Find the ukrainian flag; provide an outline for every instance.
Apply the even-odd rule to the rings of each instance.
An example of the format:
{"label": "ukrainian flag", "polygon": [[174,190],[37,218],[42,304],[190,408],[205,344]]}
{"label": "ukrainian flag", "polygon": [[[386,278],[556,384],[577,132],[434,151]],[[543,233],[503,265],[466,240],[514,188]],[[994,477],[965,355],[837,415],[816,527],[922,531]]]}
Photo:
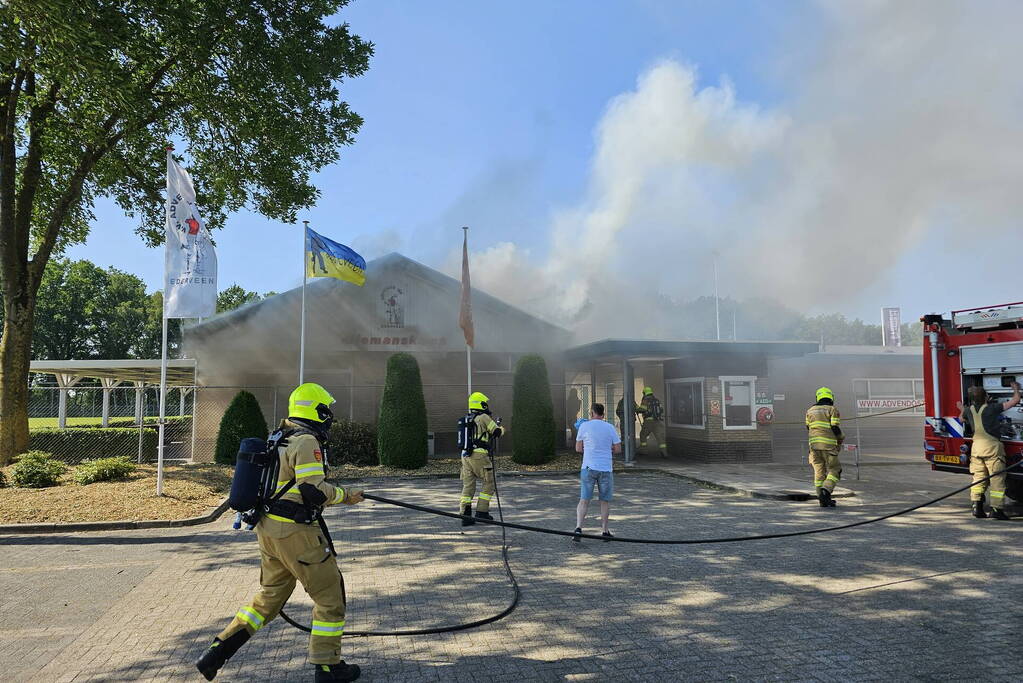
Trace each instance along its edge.
{"label": "ukrainian flag", "polygon": [[330,277],[354,283],[360,286],[364,285],[366,264],[365,259],[349,247],[333,241],[319,234],[307,227],[306,232],[305,250],[306,254],[306,276],[311,277]]}

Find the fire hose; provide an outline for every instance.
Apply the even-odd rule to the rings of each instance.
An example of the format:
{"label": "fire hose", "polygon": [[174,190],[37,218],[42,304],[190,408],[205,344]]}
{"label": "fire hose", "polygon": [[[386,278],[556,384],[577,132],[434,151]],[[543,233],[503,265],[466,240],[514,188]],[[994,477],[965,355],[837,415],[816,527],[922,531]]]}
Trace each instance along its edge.
{"label": "fire hose", "polygon": [[[502,556],[506,572],[513,589],[513,598],[509,605],[493,616],[469,622],[447,626],[399,631],[351,631],[344,633],[345,637],[423,635],[455,632],[475,628],[501,620],[513,612],[520,601],[521,591],[510,565],[506,532],[508,528],[537,533],[575,538],[586,538],[608,542],[665,545],[688,545],[732,543],[798,537],[839,531],[868,525],[901,516],[938,503],[999,475],[1023,466],[1022,461],[933,499],[881,516],[849,523],[811,529],[755,535],[696,539],[654,539],[617,536],[609,538],[594,534],[578,533],[504,521],[495,473],[495,494],[498,504],[499,520],[489,520],[482,518],[473,518],[476,522],[502,527]],[[429,514],[456,519],[464,519],[464,515],[367,493],[363,493],[365,499]],[[311,628],[298,623],[281,610],[281,617],[295,628],[308,632]]]}

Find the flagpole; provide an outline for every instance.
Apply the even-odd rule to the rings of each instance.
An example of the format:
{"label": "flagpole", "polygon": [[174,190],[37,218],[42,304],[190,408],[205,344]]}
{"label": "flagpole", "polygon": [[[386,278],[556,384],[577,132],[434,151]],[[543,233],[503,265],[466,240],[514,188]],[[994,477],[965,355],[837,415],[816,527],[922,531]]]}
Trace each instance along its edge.
{"label": "flagpole", "polygon": [[306,234],[308,230],[309,220],[303,221],[304,227],[302,234],[302,267],[303,277],[302,290],[300,343],[299,376],[299,385],[304,384],[305,321],[306,315],[306,297],[307,267],[305,262],[306,254]]}
{"label": "flagpole", "polygon": [[[157,474],[156,493],[158,497],[163,495],[165,427],[167,367],[168,360],[167,345],[168,329],[167,306],[167,275],[165,266],[165,272],[162,302],[162,329],[161,352],[161,368],[159,406],[157,462]],[[166,149],[168,168],[172,159],[171,153],[174,146],[168,145]],[[168,172],[167,183],[167,201],[170,202],[170,178]],[[165,205],[165,222],[169,220],[168,209]]]}
{"label": "flagpole", "polygon": [[[472,395],[472,382],[471,347],[467,341],[466,346],[467,372],[467,380],[468,394]],[[463,226],[464,236],[464,244],[467,245],[468,226]]]}

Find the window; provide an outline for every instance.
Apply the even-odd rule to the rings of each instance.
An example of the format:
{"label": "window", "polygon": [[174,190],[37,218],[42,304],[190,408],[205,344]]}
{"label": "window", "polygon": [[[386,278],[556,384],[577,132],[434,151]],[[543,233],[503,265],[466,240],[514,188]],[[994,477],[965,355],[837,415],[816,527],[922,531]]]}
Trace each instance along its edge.
{"label": "window", "polygon": [[[924,400],[923,380],[904,378],[854,379],[854,388],[858,415],[869,415],[907,408],[916,404],[922,404]],[[923,414],[925,409],[921,406],[916,408],[891,414],[895,417]]]}
{"label": "window", "polygon": [[667,409],[668,425],[676,427],[703,429],[705,427],[703,393],[703,378],[667,379]]}
{"label": "window", "polygon": [[723,430],[756,430],[755,415],[755,377],[749,376],[723,376],[719,378],[722,386],[723,406]]}

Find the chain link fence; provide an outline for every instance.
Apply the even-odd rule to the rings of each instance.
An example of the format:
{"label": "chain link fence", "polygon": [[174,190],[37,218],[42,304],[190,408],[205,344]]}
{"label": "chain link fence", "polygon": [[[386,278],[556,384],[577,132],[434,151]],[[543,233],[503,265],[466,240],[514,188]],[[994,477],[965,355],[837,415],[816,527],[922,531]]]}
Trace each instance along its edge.
{"label": "chain link fence", "polygon": [[[152,386],[78,387],[31,387],[29,409],[32,450],[44,451],[69,464],[102,457],[126,456],[141,464],[157,461],[159,389]],[[220,423],[226,408],[240,391],[248,391],[256,397],[270,430],[287,415],[288,398],[294,386],[193,386],[169,388],[166,404],[165,462],[213,462]],[[428,421],[429,453],[433,456],[457,455],[456,423],[466,410],[467,387],[464,383],[423,385]],[[324,386],[335,398],[334,412],[337,418],[376,425],[384,386],[380,384],[333,384]],[[486,393],[495,416],[501,416],[511,429],[502,446],[510,449],[515,430],[511,422],[513,391],[510,376],[491,382],[474,383],[473,390]],[[565,384],[550,385],[559,446],[571,440],[571,425],[589,394],[568,399]]]}

